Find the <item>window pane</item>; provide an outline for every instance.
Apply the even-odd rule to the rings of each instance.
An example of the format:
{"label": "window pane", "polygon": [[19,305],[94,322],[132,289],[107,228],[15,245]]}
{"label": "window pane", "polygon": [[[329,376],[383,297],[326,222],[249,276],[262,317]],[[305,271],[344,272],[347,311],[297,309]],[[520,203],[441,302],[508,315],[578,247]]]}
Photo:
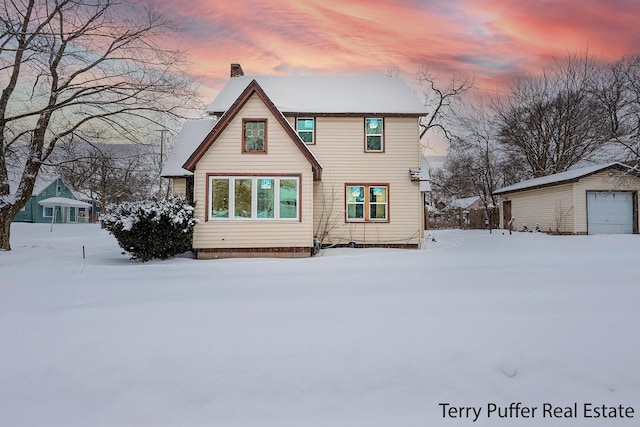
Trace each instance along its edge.
{"label": "window pane", "polygon": [[297,219],[297,199],[298,195],[297,184],[297,179],[280,179],[280,218],[286,219],[290,218]]}
{"label": "window pane", "polygon": [[370,219],[385,219],[387,218],[386,213],[386,205],[384,204],[371,204],[370,207]]}
{"label": "window pane", "polygon": [[258,182],[258,186],[257,193],[258,197],[257,204],[257,218],[274,218],[274,179],[263,179],[259,178],[257,182]]}
{"label": "window pane", "polygon": [[348,186],[347,189],[347,202],[350,203],[360,202],[364,202],[365,193],[364,191],[364,187],[360,186]]}
{"label": "window pane", "polygon": [[365,120],[366,128],[366,134],[369,135],[382,135],[382,119],[376,118],[369,118]]}
{"label": "window pane", "polygon": [[378,202],[378,203],[382,202],[386,202],[387,198],[386,196],[387,192],[387,188],[385,187],[370,187],[370,202]]}
{"label": "window pane", "polygon": [[306,118],[302,119],[297,119],[297,129],[301,131],[305,130],[308,131],[312,131],[314,128],[314,119],[312,118]]}
{"label": "window pane", "polygon": [[234,206],[234,218],[251,218],[252,196],[252,179],[235,179],[234,184],[235,189],[234,192],[235,201]]}
{"label": "window pane", "polygon": [[380,136],[367,136],[367,151],[382,151],[382,137]]}
{"label": "window pane", "polygon": [[211,218],[229,218],[229,179],[211,179]]}
{"label": "window pane", "polygon": [[309,144],[313,143],[313,132],[299,131],[299,135],[303,142]]}
{"label": "window pane", "polygon": [[254,122],[248,121],[245,124],[245,151],[256,152],[265,151],[264,146],[265,148],[264,140],[265,142],[265,121],[258,121]]}
{"label": "window pane", "polygon": [[347,218],[350,219],[364,219],[364,204],[348,204],[347,209]]}

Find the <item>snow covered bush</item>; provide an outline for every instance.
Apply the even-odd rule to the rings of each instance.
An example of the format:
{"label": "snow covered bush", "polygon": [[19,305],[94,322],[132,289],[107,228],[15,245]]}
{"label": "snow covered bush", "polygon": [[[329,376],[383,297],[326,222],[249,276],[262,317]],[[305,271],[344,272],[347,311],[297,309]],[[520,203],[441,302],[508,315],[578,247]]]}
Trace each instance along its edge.
{"label": "snow covered bush", "polygon": [[107,207],[107,213],[103,214],[100,219],[101,225],[115,237],[122,248],[131,254],[133,259],[147,261],[155,258],[166,259],[191,249],[193,229],[198,220],[194,216],[194,208],[186,202],[185,197],[172,197],[167,199],[136,202],[125,202]]}

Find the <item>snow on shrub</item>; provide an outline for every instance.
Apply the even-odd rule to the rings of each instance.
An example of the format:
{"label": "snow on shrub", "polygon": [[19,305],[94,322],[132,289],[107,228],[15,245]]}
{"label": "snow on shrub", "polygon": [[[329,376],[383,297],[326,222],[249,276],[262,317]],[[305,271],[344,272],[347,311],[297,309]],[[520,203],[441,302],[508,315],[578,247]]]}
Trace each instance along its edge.
{"label": "snow on shrub", "polygon": [[120,204],[109,205],[105,214],[101,215],[100,221],[102,226],[114,235],[121,247],[132,255],[132,258],[147,261],[155,258],[166,259],[191,249],[193,229],[198,220],[194,216],[194,208],[186,202],[185,197],[172,197],[167,199],[136,202],[124,202]]}

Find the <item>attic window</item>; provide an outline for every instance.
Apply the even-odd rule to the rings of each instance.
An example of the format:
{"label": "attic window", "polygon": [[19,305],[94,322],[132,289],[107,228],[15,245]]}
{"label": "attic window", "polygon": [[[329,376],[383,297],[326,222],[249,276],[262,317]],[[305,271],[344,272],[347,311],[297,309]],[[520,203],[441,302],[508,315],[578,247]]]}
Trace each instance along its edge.
{"label": "attic window", "polygon": [[267,153],[267,119],[243,119],[243,138],[242,153]]}
{"label": "attic window", "polygon": [[384,152],[384,142],[383,138],[384,134],[383,124],[384,122],[382,118],[366,118],[365,121],[365,152]]}

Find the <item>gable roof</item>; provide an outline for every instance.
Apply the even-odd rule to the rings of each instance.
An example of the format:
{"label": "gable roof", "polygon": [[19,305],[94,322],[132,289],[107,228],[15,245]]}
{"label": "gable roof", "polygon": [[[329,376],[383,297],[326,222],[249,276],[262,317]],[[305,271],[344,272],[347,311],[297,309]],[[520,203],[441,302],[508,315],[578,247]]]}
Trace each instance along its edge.
{"label": "gable roof", "polygon": [[257,76],[253,77],[245,76],[231,78],[207,110],[210,114],[221,114],[229,109],[249,83],[255,80],[269,95],[278,110],[286,114],[311,115],[348,115],[381,114],[389,116],[423,116],[427,114],[426,107],[420,103],[414,93],[402,79],[373,75],[363,76]]}
{"label": "gable roof", "polygon": [[634,169],[619,162],[611,162],[611,163],[596,165],[570,170],[563,172],[533,179],[528,180],[499,189],[493,192],[494,195],[509,193],[558,185],[576,182],[583,178],[611,168],[626,171]]}
{"label": "gable roof", "polygon": [[161,177],[179,177],[192,176],[193,173],[183,168],[183,165],[204,139],[213,128],[218,119],[210,118],[205,119],[186,121],[177,137],[173,147],[167,158],[161,173]]}
{"label": "gable roof", "polygon": [[315,180],[321,180],[322,167],[316,158],[289,123],[284,116],[277,108],[261,87],[256,80],[252,80],[249,84],[224,114],[202,142],[193,152],[183,165],[183,168],[192,172],[194,171],[197,163],[222,133],[243,107],[254,94],[258,96],[273,115],[294,143],[311,165]]}

